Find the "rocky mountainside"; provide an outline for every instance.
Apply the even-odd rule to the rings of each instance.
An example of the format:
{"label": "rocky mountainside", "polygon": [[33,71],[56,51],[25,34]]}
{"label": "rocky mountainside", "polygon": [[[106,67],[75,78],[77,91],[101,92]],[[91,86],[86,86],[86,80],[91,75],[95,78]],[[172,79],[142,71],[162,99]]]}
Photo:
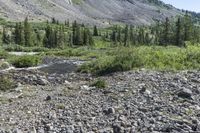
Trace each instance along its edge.
{"label": "rocky mountainside", "polygon": [[173,7],[157,0],[41,0],[0,0],[0,17],[7,18],[11,20],[23,20],[27,16],[34,20],[39,20],[50,19],[54,17],[59,20],[62,21],[69,19],[71,21],[76,20],[80,22],[91,24],[107,25],[110,23],[121,23],[144,24],[150,24],[156,20],[164,19],[166,17],[170,17],[175,16],[181,12]]}

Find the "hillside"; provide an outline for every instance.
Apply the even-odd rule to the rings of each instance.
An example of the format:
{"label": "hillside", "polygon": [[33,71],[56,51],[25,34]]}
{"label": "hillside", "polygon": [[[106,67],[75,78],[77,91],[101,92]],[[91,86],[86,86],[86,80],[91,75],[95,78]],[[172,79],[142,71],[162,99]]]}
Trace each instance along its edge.
{"label": "hillside", "polygon": [[44,1],[36,0],[0,0],[0,17],[6,18],[10,20],[14,20],[16,21],[23,20],[25,16],[28,16],[34,20],[43,20],[50,19],[54,17],[59,20],[62,21],[69,19],[70,21],[77,20],[80,22],[92,24],[107,25],[110,23],[123,23],[140,24],[150,24],[156,20],[165,19],[163,18],[168,17],[175,16],[181,12],[169,5],[164,4],[164,3],[157,0],[98,0],[42,0]]}

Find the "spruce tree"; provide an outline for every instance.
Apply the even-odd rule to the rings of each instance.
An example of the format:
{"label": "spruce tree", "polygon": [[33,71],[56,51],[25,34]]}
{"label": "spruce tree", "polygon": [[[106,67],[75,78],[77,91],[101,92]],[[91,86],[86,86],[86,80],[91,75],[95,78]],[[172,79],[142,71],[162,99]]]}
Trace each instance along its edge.
{"label": "spruce tree", "polygon": [[63,48],[64,47],[65,39],[64,27],[62,24],[59,29],[58,35],[57,39],[58,37],[58,47]]}
{"label": "spruce tree", "polygon": [[72,25],[72,40],[74,46],[77,42],[76,38],[77,34],[77,22],[75,20],[74,23]]}
{"label": "spruce tree", "polygon": [[138,42],[141,46],[142,45],[145,43],[145,31],[143,27],[141,27],[140,29],[139,27],[138,36]]}
{"label": "spruce tree", "polygon": [[78,25],[76,31],[76,45],[83,45],[82,34],[82,33],[80,25]]}
{"label": "spruce tree", "polygon": [[187,11],[184,17],[184,41],[190,41],[192,33],[192,28],[193,26],[191,17]]}
{"label": "spruce tree", "polygon": [[18,44],[19,46],[20,42],[20,32],[19,23],[16,23],[15,27],[14,36],[14,40],[15,44]]}
{"label": "spruce tree", "polygon": [[115,30],[113,30],[112,33],[111,37],[111,41],[115,44],[117,44],[117,35]]}
{"label": "spruce tree", "polygon": [[3,44],[9,44],[10,42],[10,37],[7,33],[5,28],[4,26],[2,36],[2,40]]}
{"label": "spruce tree", "polygon": [[95,45],[92,34],[91,34],[90,30],[86,30],[88,31],[88,34],[89,42],[88,42],[90,46],[94,46]]}
{"label": "spruce tree", "polygon": [[53,33],[52,28],[48,25],[46,29],[45,30],[45,34],[43,42],[44,43],[44,47],[51,48],[53,47],[53,40],[52,42],[53,38],[52,40]]}
{"label": "spruce tree", "polygon": [[56,20],[53,16],[52,20],[52,24],[56,24]]}
{"label": "spruce tree", "polygon": [[117,40],[121,45],[121,30],[122,29],[118,28]]}
{"label": "spruce tree", "polygon": [[181,35],[182,29],[181,18],[179,17],[176,23],[176,46],[183,46],[182,33]]}
{"label": "spruce tree", "polygon": [[83,45],[88,45],[89,43],[89,35],[88,30],[90,29],[84,28],[83,35]]}
{"label": "spruce tree", "polygon": [[94,36],[98,36],[98,30],[96,25],[95,24],[93,34]]}
{"label": "spruce tree", "polygon": [[163,42],[165,46],[168,45],[169,45],[170,41],[170,24],[168,16],[165,21],[164,29],[164,33],[163,31],[164,35]]}
{"label": "spruce tree", "polygon": [[24,34],[25,46],[32,46],[32,42],[31,38],[32,34],[31,27],[28,21],[28,17],[26,17],[24,23]]}
{"label": "spruce tree", "polygon": [[41,46],[42,44],[42,37],[39,31],[37,30],[35,31],[36,37],[36,44],[37,46]]}
{"label": "spruce tree", "polygon": [[24,45],[25,41],[24,34],[24,29],[22,23],[20,21],[19,26],[19,43],[20,45]]}
{"label": "spruce tree", "polygon": [[124,46],[128,46],[129,42],[129,30],[128,25],[126,25],[125,29],[124,33],[125,31],[124,40]]}

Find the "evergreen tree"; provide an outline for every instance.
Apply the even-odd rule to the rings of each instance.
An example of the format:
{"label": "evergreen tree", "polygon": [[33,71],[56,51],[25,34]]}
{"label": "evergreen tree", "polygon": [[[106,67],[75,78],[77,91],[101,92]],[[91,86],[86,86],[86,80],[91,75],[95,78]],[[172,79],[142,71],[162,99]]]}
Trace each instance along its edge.
{"label": "evergreen tree", "polygon": [[95,24],[93,34],[94,36],[98,36],[98,30],[96,25]]}
{"label": "evergreen tree", "polygon": [[140,29],[139,27],[138,39],[138,43],[143,45],[145,42],[145,32],[143,27],[141,27]]}
{"label": "evergreen tree", "polygon": [[190,41],[191,40],[192,30],[192,24],[193,26],[191,17],[187,11],[186,12],[186,13],[184,17],[184,41]]}
{"label": "evergreen tree", "polygon": [[90,46],[94,46],[95,45],[92,34],[91,34],[90,30],[86,30],[88,31],[88,37],[89,35],[88,39],[89,37],[89,42],[88,42]]}
{"label": "evergreen tree", "polygon": [[41,46],[42,44],[42,37],[39,31],[37,30],[35,31],[36,37],[36,46]]}
{"label": "evergreen tree", "polygon": [[70,45],[72,48],[73,44],[73,36],[70,32],[69,37],[69,41],[68,39],[69,43],[69,47]]}
{"label": "evergreen tree", "polygon": [[45,34],[43,42],[45,47],[50,48],[54,47],[53,46],[53,42],[54,43],[52,38],[53,34],[52,28],[48,25],[46,29],[45,30]]}
{"label": "evergreen tree", "polygon": [[166,18],[165,24],[164,27],[164,33],[163,31],[164,34],[163,43],[165,46],[169,44],[170,42],[170,25],[169,18]]}
{"label": "evergreen tree", "polygon": [[67,22],[65,19],[65,26],[69,27],[70,26],[69,19]]}
{"label": "evergreen tree", "polygon": [[6,31],[5,27],[4,26],[2,36],[2,40],[3,44],[9,44],[11,40],[10,41],[10,37]]}
{"label": "evergreen tree", "polygon": [[89,43],[89,36],[88,29],[86,28],[84,28],[84,29],[83,33],[84,31],[83,36],[83,45],[88,45]]}
{"label": "evergreen tree", "polygon": [[117,40],[121,45],[121,30],[122,29],[118,28]]}
{"label": "evergreen tree", "polygon": [[20,21],[19,26],[19,45],[24,45],[25,41],[24,30],[22,23]]}
{"label": "evergreen tree", "polygon": [[64,48],[65,39],[64,26],[60,26],[58,35],[57,39],[58,37],[58,47],[62,48],[63,46]]}
{"label": "evergreen tree", "polygon": [[179,46],[183,46],[183,41],[181,32],[182,32],[181,18],[179,17],[176,23],[176,45]]}
{"label": "evergreen tree", "polygon": [[116,30],[113,30],[112,33],[111,37],[111,41],[115,44],[117,44],[117,37]]}
{"label": "evergreen tree", "polygon": [[31,38],[32,34],[31,27],[28,21],[28,19],[26,16],[24,23],[24,34],[25,46],[32,46],[32,42]]}
{"label": "evergreen tree", "polygon": [[125,28],[125,29],[124,33],[125,31],[124,40],[124,46],[128,46],[129,42],[129,35],[128,37],[129,33],[129,29],[127,24]]}
{"label": "evergreen tree", "polygon": [[56,24],[56,20],[53,16],[52,20],[52,24]]}
{"label": "evergreen tree", "polygon": [[20,44],[20,32],[19,23],[16,23],[15,27],[14,36],[14,40],[15,44]]}
{"label": "evergreen tree", "polygon": [[83,45],[82,34],[81,28],[78,24],[76,31],[76,45]]}
{"label": "evergreen tree", "polygon": [[75,20],[72,26],[72,40],[74,46],[77,42],[76,40],[77,32],[77,22]]}
{"label": "evergreen tree", "polygon": [[133,30],[133,26],[130,26],[130,40],[132,45],[136,45],[136,35],[135,35]]}

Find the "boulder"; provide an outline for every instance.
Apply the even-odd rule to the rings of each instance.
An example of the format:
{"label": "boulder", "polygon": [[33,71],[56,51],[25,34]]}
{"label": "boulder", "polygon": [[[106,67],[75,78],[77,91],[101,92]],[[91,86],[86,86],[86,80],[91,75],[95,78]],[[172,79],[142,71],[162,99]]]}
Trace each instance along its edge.
{"label": "boulder", "polygon": [[192,98],[192,91],[191,90],[186,88],[182,88],[179,92],[178,90],[177,96],[178,94],[178,97],[190,99]]}

